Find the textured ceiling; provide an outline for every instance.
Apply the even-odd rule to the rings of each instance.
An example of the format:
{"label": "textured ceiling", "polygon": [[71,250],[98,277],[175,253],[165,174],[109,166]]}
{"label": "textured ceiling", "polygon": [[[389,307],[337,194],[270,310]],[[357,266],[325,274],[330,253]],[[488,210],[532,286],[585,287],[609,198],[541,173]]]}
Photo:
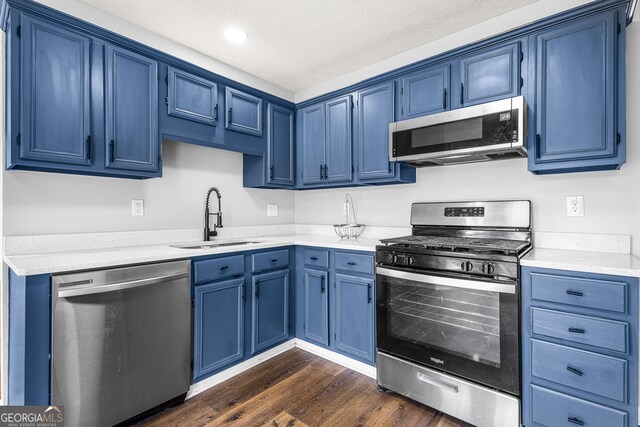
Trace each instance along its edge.
{"label": "textured ceiling", "polygon": [[[270,82],[295,92],[352,71],[531,3],[538,0],[290,0],[79,0],[85,3],[159,34]],[[249,34],[248,41],[241,45],[234,45],[224,40],[223,31],[230,26],[240,27]]]}

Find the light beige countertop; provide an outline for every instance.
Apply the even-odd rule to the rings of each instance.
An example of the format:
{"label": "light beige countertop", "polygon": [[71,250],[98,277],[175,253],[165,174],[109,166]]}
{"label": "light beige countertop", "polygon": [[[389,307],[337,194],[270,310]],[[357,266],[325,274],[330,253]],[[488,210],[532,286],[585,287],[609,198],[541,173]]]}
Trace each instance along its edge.
{"label": "light beige countertop", "polygon": [[596,252],[559,249],[535,248],[520,261],[523,266],[565,270],[614,275],[636,277],[640,277],[640,260],[632,255],[620,253]]}
{"label": "light beige countertop", "polygon": [[[26,254],[6,255],[3,260],[17,275],[31,275],[56,273],[103,268],[126,265],[196,257],[296,245],[374,252],[379,239],[371,238],[364,238],[341,240],[338,236],[307,234],[288,234],[286,235],[272,235],[253,238],[247,236],[240,239],[216,239],[215,242],[234,241],[251,241],[256,243],[205,249],[183,249],[170,246],[177,243],[172,243],[92,249]],[[186,243],[199,243],[197,242],[182,242]]]}

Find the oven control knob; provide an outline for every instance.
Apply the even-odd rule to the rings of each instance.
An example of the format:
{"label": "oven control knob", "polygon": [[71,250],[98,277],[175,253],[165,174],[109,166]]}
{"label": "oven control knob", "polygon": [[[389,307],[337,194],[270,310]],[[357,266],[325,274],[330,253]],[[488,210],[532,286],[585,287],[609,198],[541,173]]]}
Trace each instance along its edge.
{"label": "oven control knob", "polygon": [[489,263],[484,263],[482,266],[482,272],[485,274],[491,275],[495,271],[495,267],[493,264]]}
{"label": "oven control knob", "polygon": [[462,262],[460,267],[462,271],[468,272],[472,270],[473,269],[473,265],[472,263],[468,261],[463,261],[465,262]]}

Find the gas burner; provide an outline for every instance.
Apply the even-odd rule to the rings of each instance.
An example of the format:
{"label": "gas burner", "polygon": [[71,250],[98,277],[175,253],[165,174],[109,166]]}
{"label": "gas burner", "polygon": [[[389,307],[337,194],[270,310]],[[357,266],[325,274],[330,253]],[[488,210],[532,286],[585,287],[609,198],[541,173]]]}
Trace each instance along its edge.
{"label": "gas burner", "polygon": [[507,254],[517,254],[523,249],[529,246],[531,242],[525,241],[503,239],[454,237],[438,236],[413,235],[381,240],[382,243],[388,246],[401,246],[407,248],[415,248],[462,252],[474,251],[481,252],[497,252]]}

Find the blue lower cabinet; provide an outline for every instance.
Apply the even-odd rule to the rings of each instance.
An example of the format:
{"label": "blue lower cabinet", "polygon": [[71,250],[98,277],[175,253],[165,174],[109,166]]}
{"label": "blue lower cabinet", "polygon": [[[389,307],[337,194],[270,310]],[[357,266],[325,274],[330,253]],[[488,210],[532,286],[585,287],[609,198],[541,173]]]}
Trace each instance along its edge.
{"label": "blue lower cabinet", "polygon": [[289,335],[289,269],[286,269],[257,275],[252,278],[252,354],[288,339]]}
{"label": "blue lower cabinet", "polygon": [[536,268],[522,268],[522,422],[526,427],[591,426],[637,427],[638,418],[638,344],[635,338],[638,334],[638,279],[635,278]]}
{"label": "blue lower cabinet", "polygon": [[347,355],[370,363],[374,361],[375,342],[374,337],[374,316],[375,292],[374,279],[336,274],[335,285],[335,346],[338,351]]}
{"label": "blue lower cabinet", "polygon": [[329,346],[329,326],[328,287],[328,272],[309,268],[305,268],[303,273],[304,311],[303,329],[305,338],[310,341],[325,346]]}
{"label": "blue lower cabinet", "polygon": [[245,283],[244,276],[226,281],[202,284],[194,287],[194,378],[197,379],[207,374],[218,370],[244,358],[244,315]]}

